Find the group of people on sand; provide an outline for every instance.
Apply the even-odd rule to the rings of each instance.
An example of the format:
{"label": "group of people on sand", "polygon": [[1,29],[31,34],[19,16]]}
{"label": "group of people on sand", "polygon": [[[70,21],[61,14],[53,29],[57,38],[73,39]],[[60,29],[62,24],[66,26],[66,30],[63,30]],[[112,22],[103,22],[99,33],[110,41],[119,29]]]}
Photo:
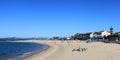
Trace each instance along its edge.
{"label": "group of people on sand", "polygon": [[76,51],[83,52],[87,50],[87,48],[80,48],[80,45],[78,49],[74,49],[71,51]]}

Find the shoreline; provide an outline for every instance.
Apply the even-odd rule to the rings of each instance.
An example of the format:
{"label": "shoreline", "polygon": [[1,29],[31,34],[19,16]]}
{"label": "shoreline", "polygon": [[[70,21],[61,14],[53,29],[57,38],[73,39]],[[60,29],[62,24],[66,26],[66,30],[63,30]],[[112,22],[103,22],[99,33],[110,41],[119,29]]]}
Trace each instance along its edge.
{"label": "shoreline", "polygon": [[[50,53],[51,50],[55,48],[55,47],[49,44],[47,44],[44,42],[39,42],[41,41],[37,42],[39,41],[34,41],[34,43],[46,45],[49,47],[41,51],[35,53],[29,56],[27,56],[19,60],[33,60],[31,59],[39,56],[40,57],[43,55],[48,53],[48,50]],[[28,41],[31,42],[31,41],[32,40]],[[23,42],[23,41],[22,40],[22,42]],[[26,40],[26,42],[27,42],[27,41]]]}
{"label": "shoreline", "polygon": [[37,52],[25,57],[20,59],[21,60],[29,60],[35,56],[40,55],[45,52],[47,52],[45,51],[50,49],[50,46],[46,45],[49,47],[41,51]]}

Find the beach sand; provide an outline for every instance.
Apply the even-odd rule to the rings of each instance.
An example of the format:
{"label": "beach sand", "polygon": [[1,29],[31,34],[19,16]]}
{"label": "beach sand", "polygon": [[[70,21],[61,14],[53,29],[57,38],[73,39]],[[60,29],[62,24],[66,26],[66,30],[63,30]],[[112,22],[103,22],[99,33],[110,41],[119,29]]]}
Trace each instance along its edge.
{"label": "beach sand", "polygon": [[[120,60],[120,46],[119,44],[107,43],[98,42],[88,43],[77,41],[62,41],[52,40],[54,41],[46,40],[35,40],[37,41],[32,41],[33,42],[45,44],[49,46],[49,48],[43,51],[37,53],[25,58],[21,59],[22,60]],[[87,50],[82,52],[78,51],[71,51],[74,49],[78,49],[79,47],[82,48],[87,48]],[[28,41],[30,42],[32,42],[30,41]]]}

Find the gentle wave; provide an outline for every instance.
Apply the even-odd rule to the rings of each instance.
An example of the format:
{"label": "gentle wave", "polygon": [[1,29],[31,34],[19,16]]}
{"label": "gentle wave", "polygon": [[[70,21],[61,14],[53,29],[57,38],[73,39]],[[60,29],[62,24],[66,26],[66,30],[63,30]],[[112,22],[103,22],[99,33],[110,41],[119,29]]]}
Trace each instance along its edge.
{"label": "gentle wave", "polygon": [[47,48],[48,48],[48,46],[41,44],[34,43],[20,42],[0,42],[0,60],[17,60],[23,58],[32,54],[43,50]]}

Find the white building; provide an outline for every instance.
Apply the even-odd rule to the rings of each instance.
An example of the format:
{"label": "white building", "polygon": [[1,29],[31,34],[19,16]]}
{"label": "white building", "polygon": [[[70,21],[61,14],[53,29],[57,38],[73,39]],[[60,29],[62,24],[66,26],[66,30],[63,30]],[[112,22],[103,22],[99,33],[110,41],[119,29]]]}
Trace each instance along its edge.
{"label": "white building", "polygon": [[110,32],[104,31],[100,33],[102,34],[101,35],[102,37],[110,35]]}

